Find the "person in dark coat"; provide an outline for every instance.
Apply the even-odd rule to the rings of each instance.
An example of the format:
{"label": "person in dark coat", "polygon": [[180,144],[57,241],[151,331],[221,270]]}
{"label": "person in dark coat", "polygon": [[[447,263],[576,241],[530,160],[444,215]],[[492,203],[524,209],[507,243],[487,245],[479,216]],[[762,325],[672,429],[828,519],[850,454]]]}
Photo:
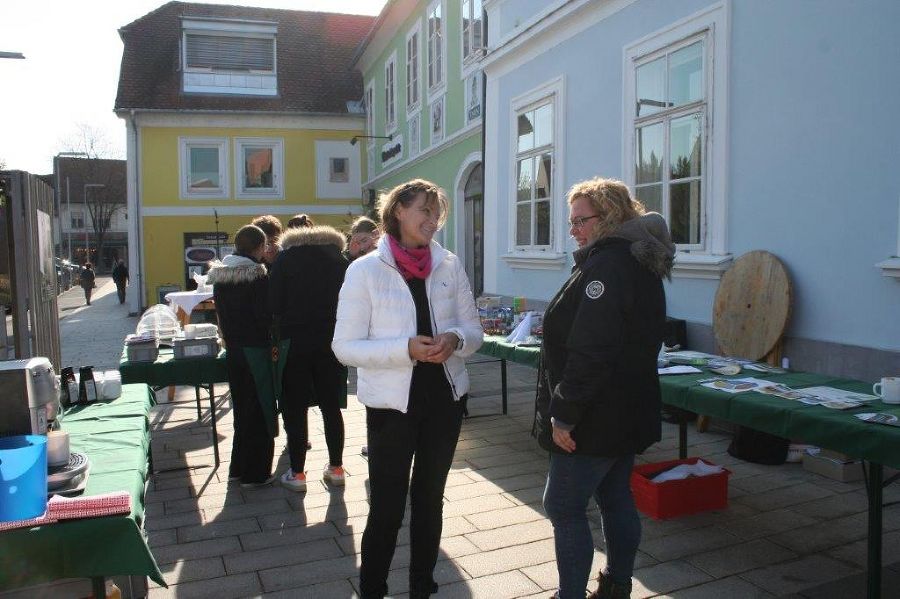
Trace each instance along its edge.
{"label": "person in dark coat", "polygon": [[344,482],[343,460],[344,427],[341,409],[346,407],[347,368],[336,359],[331,347],[334,331],[338,298],[348,264],[342,253],[346,241],[340,232],[329,226],[289,228],[281,237],[282,250],[272,267],[270,278],[270,306],[280,338],[291,340],[283,377],[281,406],[291,466],[280,478],[281,485],[292,490],[303,491],[306,487],[305,465],[308,436],[308,407],[318,405],[322,415],[329,458],[323,474],[324,481],[341,486]]}
{"label": "person in dark coat", "polygon": [[592,496],[600,508],[608,556],[606,569],[599,574],[599,587],[591,598],[625,598],[630,595],[632,570],[642,530],[629,485],[635,455],[661,438],[660,408],[661,400],[656,361],[663,340],[666,308],[662,279],[669,276],[675,251],[665,222],[659,214],[647,212],[622,182],[599,178],[577,184],[569,191],[570,231],[578,245],[573,272],[546,309],[543,324],[544,335],[538,377],[534,431],[542,447],[551,451],[551,462],[543,502],[554,529],[559,586],[558,598],[584,598],[593,555],[593,543],[586,510]]}
{"label": "person in dark coat", "polygon": [[265,263],[271,267],[280,251],[279,239],[283,231],[283,227],[280,220],[276,217],[272,215],[262,215],[253,219],[250,223],[261,229],[265,234],[267,238],[267,248],[263,259]]}
{"label": "person in dark coat", "polygon": [[126,289],[128,283],[129,275],[128,269],[123,260],[119,259],[116,265],[112,272],[112,278],[116,286],[120,305],[125,303]]}
{"label": "person in dark coat", "polygon": [[267,246],[265,232],[253,225],[245,225],[234,236],[235,251],[220,262],[211,262],[207,280],[213,287],[213,294],[221,335],[227,348],[226,363],[229,386],[234,409],[234,437],[228,480],[239,480],[244,487],[260,486],[272,482],[271,470],[274,453],[274,440],[269,431],[261,402],[274,400],[260,397],[243,348],[269,348],[271,344],[270,330],[271,320],[267,299],[269,280],[267,269],[263,261]]}
{"label": "person in dark coat", "polygon": [[93,288],[96,287],[95,277],[95,273],[90,262],[86,262],[83,267],[84,269],[80,276],[80,285],[83,289],[86,301],[86,305],[91,305],[91,297]]}

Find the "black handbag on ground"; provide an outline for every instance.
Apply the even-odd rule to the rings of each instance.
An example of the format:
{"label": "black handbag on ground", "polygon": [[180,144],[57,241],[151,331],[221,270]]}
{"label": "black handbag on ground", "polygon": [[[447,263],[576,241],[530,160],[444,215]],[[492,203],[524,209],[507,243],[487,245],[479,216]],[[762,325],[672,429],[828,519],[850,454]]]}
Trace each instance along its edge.
{"label": "black handbag on ground", "polygon": [[740,426],[736,430],[732,441],[727,450],[730,455],[745,461],[766,465],[779,465],[786,462],[790,440],[749,428]]}

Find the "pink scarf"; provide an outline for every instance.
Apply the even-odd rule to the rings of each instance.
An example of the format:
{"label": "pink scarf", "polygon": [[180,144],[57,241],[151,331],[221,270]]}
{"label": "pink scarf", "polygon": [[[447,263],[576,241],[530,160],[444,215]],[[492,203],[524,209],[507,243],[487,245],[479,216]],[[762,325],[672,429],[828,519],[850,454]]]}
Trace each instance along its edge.
{"label": "pink scarf", "polygon": [[413,278],[424,279],[430,274],[431,268],[431,254],[430,247],[414,248],[404,248],[392,235],[387,235],[389,242],[391,251],[397,265],[398,269],[405,280],[408,281]]}

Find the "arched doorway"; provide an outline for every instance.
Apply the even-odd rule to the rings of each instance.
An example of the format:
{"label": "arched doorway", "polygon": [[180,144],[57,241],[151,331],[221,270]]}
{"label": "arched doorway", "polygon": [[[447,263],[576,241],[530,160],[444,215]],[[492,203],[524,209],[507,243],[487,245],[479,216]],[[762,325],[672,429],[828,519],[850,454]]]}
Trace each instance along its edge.
{"label": "arched doorway", "polygon": [[465,269],[473,292],[476,298],[483,292],[484,232],[483,172],[483,166],[480,162],[471,171],[463,189],[464,209],[464,230],[463,234]]}

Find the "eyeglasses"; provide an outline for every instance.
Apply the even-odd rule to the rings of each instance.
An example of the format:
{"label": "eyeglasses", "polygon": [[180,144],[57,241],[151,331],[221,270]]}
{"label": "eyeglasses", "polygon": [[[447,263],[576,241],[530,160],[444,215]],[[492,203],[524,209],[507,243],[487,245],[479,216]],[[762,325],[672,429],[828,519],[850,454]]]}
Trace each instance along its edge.
{"label": "eyeglasses", "polygon": [[583,228],[586,222],[592,219],[601,217],[599,215],[593,215],[589,216],[581,217],[576,217],[568,221],[569,226],[574,229],[579,229]]}

